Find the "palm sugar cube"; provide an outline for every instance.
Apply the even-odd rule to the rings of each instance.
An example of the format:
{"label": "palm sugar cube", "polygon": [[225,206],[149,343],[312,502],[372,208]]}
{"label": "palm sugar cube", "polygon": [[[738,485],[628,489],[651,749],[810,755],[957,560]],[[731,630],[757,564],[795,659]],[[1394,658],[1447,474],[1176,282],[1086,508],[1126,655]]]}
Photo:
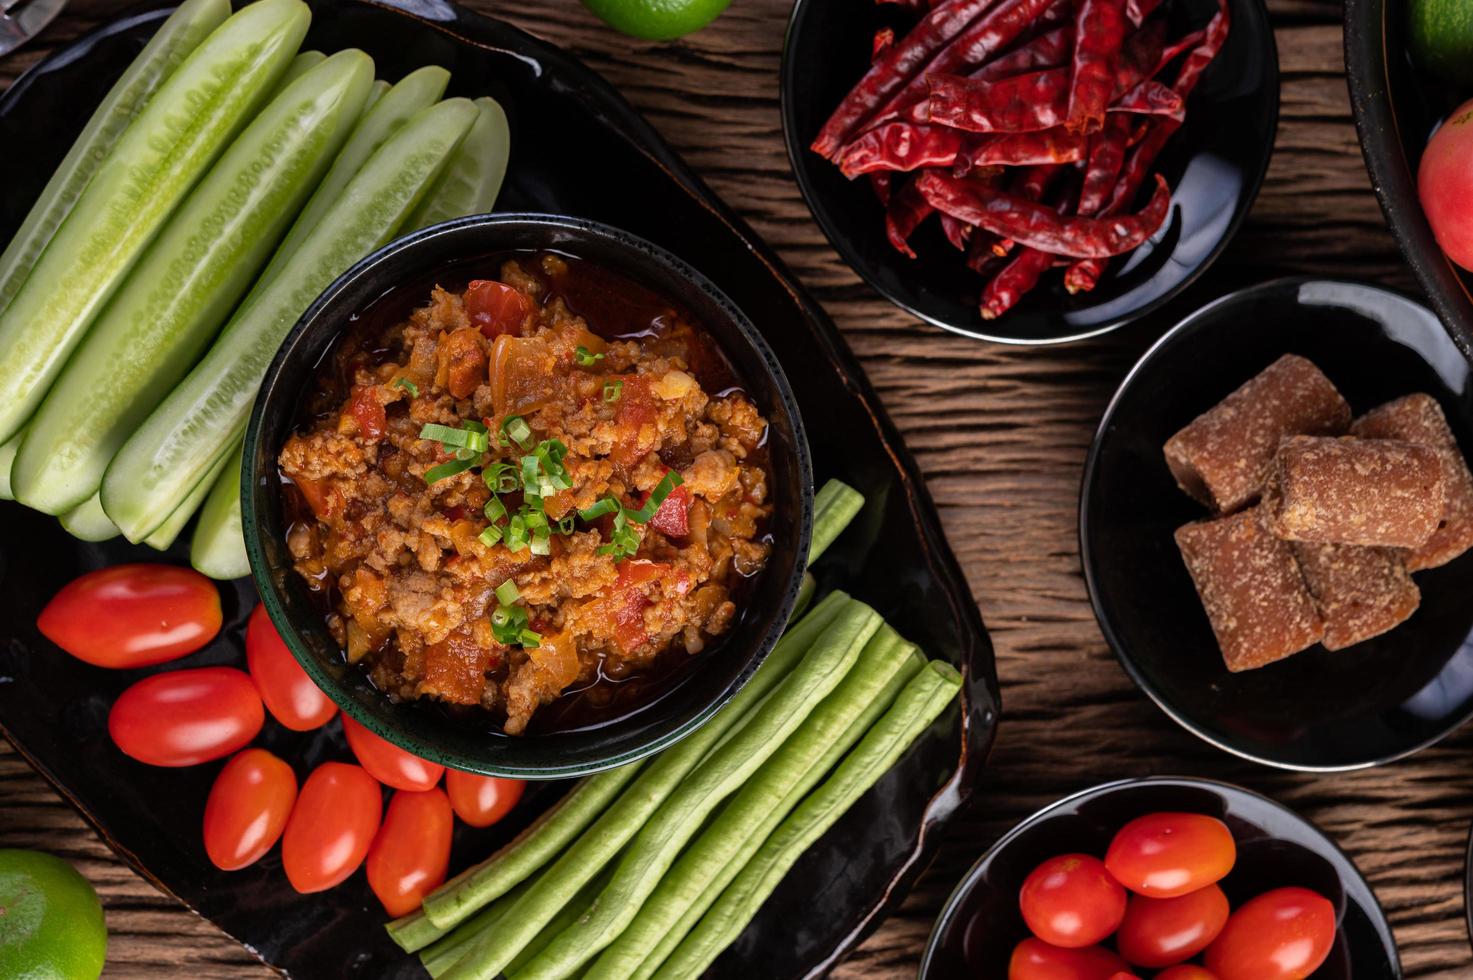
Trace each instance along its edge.
{"label": "palm sugar cube", "polygon": [[1426,542],[1405,555],[1406,568],[1413,572],[1443,565],[1473,547],[1473,475],[1439,404],[1429,395],[1418,393],[1394,400],[1372,410],[1353,422],[1352,433],[1362,438],[1399,440],[1433,448],[1440,456],[1444,486],[1444,504],[1439,527]]}
{"label": "palm sugar cube", "polygon": [[1413,582],[1397,549],[1303,542],[1293,542],[1292,547],[1307,586],[1325,624],[1323,644],[1329,650],[1343,649],[1391,630],[1409,618],[1420,605],[1420,591]]}
{"label": "palm sugar cube", "polygon": [[1332,383],[1311,361],[1295,355],[1284,355],[1170,438],[1164,446],[1166,461],[1179,486],[1190,495],[1219,512],[1232,512],[1256,500],[1260,495],[1280,441],[1287,435],[1337,435],[1345,433],[1352,417],[1349,406]]}
{"label": "palm sugar cube", "polygon": [[1180,527],[1174,536],[1205,610],[1229,671],[1241,672],[1284,659],[1318,642],[1324,634],[1324,623],[1312,599],[1288,543],[1277,538],[1265,527],[1258,507],[1227,516],[1193,523]]}
{"label": "palm sugar cube", "polygon": [[1433,450],[1402,441],[1291,436],[1281,442],[1264,496],[1264,507],[1269,525],[1276,535],[1289,540],[1385,547],[1416,548],[1425,543],[1440,524],[1443,507],[1443,482],[1440,456]]}

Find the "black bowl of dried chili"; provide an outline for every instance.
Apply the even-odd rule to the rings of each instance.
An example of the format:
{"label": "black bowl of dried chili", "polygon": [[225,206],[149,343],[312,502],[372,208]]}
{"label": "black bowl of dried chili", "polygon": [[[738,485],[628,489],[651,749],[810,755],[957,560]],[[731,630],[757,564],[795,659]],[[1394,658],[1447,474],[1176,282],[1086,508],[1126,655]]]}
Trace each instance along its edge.
{"label": "black bowl of dried chili", "polygon": [[[417,756],[462,770],[522,778],[572,777],[630,762],[662,749],[698,727],[748,680],[780,636],[794,605],[812,531],[812,475],[808,447],[792,391],[773,353],[744,315],[707,279],[674,255],[624,232],[577,218],[505,213],[450,221],[393,242],[350,269],[312,305],[285,340],[263,383],[246,437],[243,518],[253,573],[271,619],[311,677],[356,721]],[[512,299],[524,304],[504,329],[490,329]],[[684,521],[661,520],[677,496]],[[642,600],[631,618],[622,602],[638,591]],[[463,391],[456,372],[472,361]]]}
{"label": "black bowl of dried chili", "polygon": [[[892,302],[928,323],[974,338],[1021,344],[1059,343],[1100,334],[1142,317],[1180,293],[1215,260],[1244,220],[1267,170],[1276,128],[1279,99],[1277,55],[1263,0],[948,0],[921,13],[911,4],[852,5],[844,0],[797,0],[789,25],[780,77],[784,133],[795,178],[819,225],[850,267]],[[1168,204],[1156,174],[1171,191]]]}

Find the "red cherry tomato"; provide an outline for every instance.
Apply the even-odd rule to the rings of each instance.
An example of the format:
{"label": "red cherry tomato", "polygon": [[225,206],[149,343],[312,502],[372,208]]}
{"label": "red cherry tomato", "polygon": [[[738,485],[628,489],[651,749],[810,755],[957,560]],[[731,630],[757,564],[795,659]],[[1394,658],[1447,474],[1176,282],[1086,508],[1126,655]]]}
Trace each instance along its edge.
{"label": "red cherry tomato", "polygon": [[381,783],[395,789],[410,791],[423,791],[435,787],[444,771],[444,767],[419,758],[376,735],[344,713],[342,720],[346,739],[356,758],[366,771]]}
{"label": "red cherry tomato", "polygon": [[1140,978],[1134,974],[1122,971],[1114,974],[1108,980],[1140,980]]}
{"label": "red cherry tomato", "polygon": [[1210,971],[1194,964],[1182,964],[1170,968],[1158,974],[1154,980],[1219,980]]}
{"label": "red cherry tomato", "polygon": [[524,791],[525,782],[521,780],[486,776],[451,769],[446,771],[446,789],[455,814],[467,825],[479,828],[487,827],[501,820],[519,801]]}
{"label": "red cherry tomato", "polygon": [[419,908],[425,896],[445,881],[448,867],[454,819],[450,804],[444,792],[435,788],[424,792],[396,792],[391,799],[381,827],[371,846],[366,859],[366,872],[369,884],[389,915],[397,918]]}
{"label": "red cherry tomato", "polygon": [[661,504],[650,520],[649,525],[668,537],[682,538],[689,535],[689,513],[692,501],[689,491],[683,484],[674,488]]}
{"label": "red cherry tomato", "polygon": [[1154,899],[1137,895],[1131,897],[1117,936],[1117,948],[1128,962],[1142,967],[1159,968],[1185,961],[1207,947],[1221,932],[1230,914],[1229,901],[1216,884],[1185,895],[1169,899]]}
{"label": "red cherry tomato", "polygon": [[1187,813],[1153,813],[1128,822],[1114,837],[1105,858],[1105,865],[1116,879],[1131,891],[1154,898],[1172,898],[1198,890],[1218,881],[1232,869],[1236,856],[1235,844],[1230,831],[1223,822],[1209,816]]}
{"label": "red cherry tomato", "polygon": [[113,705],[108,718],[109,734],[117,747],[132,758],[151,765],[171,767],[191,766],[232,754],[249,743],[261,729],[265,715],[255,687],[245,672],[227,666],[178,670],[144,678],[125,690]]}
{"label": "red cherry tomato", "polygon": [[322,764],[308,776],[289,817],[282,840],[282,863],[291,885],[300,893],[313,893],[333,887],[349,877],[363,861],[379,828],[382,808],[382,791],[379,783],[359,766],[335,761]]}
{"label": "red cherry tomato", "polygon": [[527,299],[519,290],[497,281],[475,280],[468,285],[465,297],[465,306],[472,323],[489,339],[502,334],[520,334],[522,323],[531,308]]}
{"label": "red cherry tomato", "polygon": [[281,836],[297,795],[297,780],[289,764],[264,749],[252,748],[241,752],[228,761],[214,782],[206,802],[203,824],[203,839],[206,852],[212,862],[222,870],[233,871],[246,867],[263,857]]}
{"label": "red cherry tomato", "polygon": [[123,669],[164,663],[202,648],[219,632],[223,620],[219,595],[211,580],[190,569],[157,564],[125,564],[87,573],[62,588],[48,603],[36,621],[40,632],[62,649],[81,660],[100,667]]}
{"label": "red cherry tomato", "polygon": [[1066,854],[1046,860],[1026,878],[1020,891],[1020,906],[1023,918],[1034,935],[1052,945],[1067,948],[1091,946],[1110,936],[1120,924],[1125,913],[1127,898],[1125,890],[1109,873],[1101,861],[1086,854]]}
{"label": "red cherry tomato", "polygon": [[1018,944],[1013,953],[1009,965],[1008,980],[1111,980],[1116,974],[1129,971],[1124,961],[1110,951],[1098,946],[1069,949],[1053,946],[1031,936]]}
{"label": "red cherry tomato", "polygon": [[1473,100],[1453,111],[1430,139],[1422,155],[1418,171],[1418,194],[1429,224],[1438,243],[1452,261],[1466,269],[1473,269],[1473,210],[1468,206],[1473,197]]}
{"label": "red cherry tomato", "polygon": [[1245,903],[1231,915],[1220,935],[1206,950],[1206,967],[1221,980],[1305,980],[1327,959],[1334,942],[1336,927],[1334,906],[1328,899],[1306,888],[1287,887],[1267,892]]}
{"label": "red cherry tomato", "polygon": [[245,642],[248,668],[263,701],[274,718],[286,728],[296,731],[306,731],[318,728],[330,721],[338,712],[336,704],[318,688],[289,650],[279,635],[262,605],[258,604],[248,620]]}

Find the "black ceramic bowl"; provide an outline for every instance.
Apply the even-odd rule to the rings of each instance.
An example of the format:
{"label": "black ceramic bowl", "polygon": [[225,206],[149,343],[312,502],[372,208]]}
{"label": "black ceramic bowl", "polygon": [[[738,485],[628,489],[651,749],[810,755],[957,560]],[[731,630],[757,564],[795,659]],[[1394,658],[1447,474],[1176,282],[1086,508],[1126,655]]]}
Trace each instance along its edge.
{"label": "black ceramic bowl", "polygon": [[[812,516],[812,472],[806,439],[790,386],[771,350],[743,314],[711,281],[670,253],[625,232],[580,219],[534,214],[499,214],[455,220],[402,238],[365,258],[332,284],[295,325],[269,369],[247,430],[243,487],[244,530],[254,578],[272,619],[298,661],[346,713],[389,741],[433,762],[480,773],[527,778],[550,778],[580,775],[623,764],[657,752],[697,728],[750,678],[780,635],[792,609],[809,545]],[[547,250],[577,256],[622,275],[683,307],[712,334],[770,424],[772,552],[729,633],[680,670],[646,703],[621,716],[579,729],[509,737],[487,717],[454,720],[435,703],[393,701],[373,686],[363,671],[349,664],[323,623],[322,611],[290,565],[276,460],[280,447],[299,422],[302,393],[312,386],[321,362],[352,318],[368,315],[394,322],[425,302],[434,283],[469,279],[508,252]]]}
{"label": "black ceramic bowl", "polygon": [[[1278,59],[1263,0],[1230,0],[1232,23],[1229,39],[1189,100],[1187,120],[1156,163],[1174,191],[1172,212],[1162,230],[1134,253],[1116,260],[1094,290],[1070,297],[1056,270],[1007,314],[989,322],[980,318],[978,303],[982,283],[930,219],[911,238],[918,258],[909,260],[890,245],[884,231],[884,211],[866,179],[850,180],[808,147],[834,108],[869,68],[872,38],[877,29],[888,26],[901,38],[916,20],[904,4],[855,4],[850,0],[797,0],[789,23],[781,69],[782,120],[793,173],[818,224],[845,261],[875,289],[902,309],[941,328],[975,338],[1020,344],[1056,343],[1092,336],[1121,326],[1161,306],[1195,280],[1218,256],[1244,220],[1263,180],[1273,147],[1279,107]],[[1203,25],[1218,9],[1217,0],[1170,0],[1168,15],[1173,38]]]}
{"label": "black ceramic bowl", "polygon": [[1339,388],[1357,414],[1398,396],[1423,391],[1439,400],[1466,454],[1473,449],[1473,370],[1430,311],[1393,293],[1355,283],[1298,279],[1275,281],[1225,296],[1188,317],[1152,347],[1129,373],[1104,415],[1085,466],[1080,513],[1081,552],[1089,592],[1105,637],[1134,681],[1181,725],[1224,750],[1267,764],[1302,770],[1342,770],[1373,765],[1402,757],[1450,733],[1473,713],[1473,553],[1414,577],[1422,592],[1421,607],[1407,623],[1370,641],[1333,653],[1317,647],[1265,668],[1229,674],[1172,536],[1177,527],[1205,516],[1206,511],[1177,488],[1163,460],[1162,446],[1172,434],[1284,353],[1297,353],[1314,361]]}
{"label": "black ceramic bowl", "polygon": [[1403,252],[1439,315],[1464,352],[1473,357],[1473,274],[1453,266],[1437,244],[1418,200],[1416,172],[1426,141],[1445,115],[1473,93],[1433,78],[1414,66],[1407,40],[1407,0],[1346,0],[1344,12],[1344,43],[1351,102],[1361,148],[1385,217]]}
{"label": "black ceramic bowl", "polygon": [[1221,884],[1233,907],[1270,889],[1291,886],[1311,888],[1332,901],[1337,909],[1337,936],[1328,960],[1311,977],[1320,980],[1385,980],[1402,976],[1392,933],[1373,892],[1349,858],[1311,823],[1273,800],[1239,787],[1201,779],[1159,777],[1109,783],[1072,795],[1030,816],[997,842],[966,874],[951,895],[933,929],[921,964],[920,980],[967,976],[980,980],[1003,980],[1012,948],[1029,935],[1018,908],[1018,893],[1024,879],[1041,862],[1062,853],[1081,852],[1103,856],[1115,832],[1128,821],[1152,812],[1165,811],[1201,813],[1222,819],[1231,829],[1237,846],[1237,863]]}

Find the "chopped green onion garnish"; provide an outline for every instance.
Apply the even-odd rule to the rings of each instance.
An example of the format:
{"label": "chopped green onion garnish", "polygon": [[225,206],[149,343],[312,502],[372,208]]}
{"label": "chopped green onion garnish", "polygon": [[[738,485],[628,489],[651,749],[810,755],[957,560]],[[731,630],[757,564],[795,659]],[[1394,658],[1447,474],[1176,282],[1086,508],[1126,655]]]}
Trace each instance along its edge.
{"label": "chopped green onion garnish", "polygon": [[[498,642],[508,645],[520,643],[524,632],[528,632],[528,613],[523,607],[504,604],[500,604],[493,612],[490,619],[494,637]],[[536,638],[540,641],[540,635]]]}
{"label": "chopped green onion garnish", "polygon": [[406,378],[400,377],[393,382],[394,386],[399,387],[407,391],[412,398],[416,398],[420,395],[417,385],[413,382]]}
{"label": "chopped green onion garnish", "polygon": [[638,511],[628,511],[628,519],[638,523],[648,523],[654,516],[661,505],[675,488],[684,482],[676,471],[670,470],[662,479],[645,503]]}
{"label": "chopped green onion garnish", "polygon": [[461,428],[484,434],[488,432],[487,428],[482,422],[471,419],[464,419],[461,424]]}
{"label": "chopped green onion garnish", "polygon": [[529,629],[523,629],[517,639],[524,648],[534,649],[540,646],[540,642],[542,638],[540,634]]}
{"label": "chopped green onion garnish", "polygon": [[530,539],[529,546],[531,553],[538,556],[546,556],[550,554],[550,534],[546,527],[533,531]]}
{"label": "chopped green onion garnish", "polygon": [[640,534],[630,525],[628,517],[629,512],[621,509],[615,516],[610,541],[598,549],[598,553],[611,555],[618,559],[634,555],[638,550],[641,540]]}
{"label": "chopped green onion garnish", "polygon": [[475,457],[464,459],[456,459],[452,461],[434,466],[426,472],[424,478],[427,485],[431,485],[441,480],[461,473],[471,468],[475,463]]}
{"label": "chopped green onion garnish", "polygon": [[519,590],[514,580],[508,579],[494,590],[499,603],[503,605],[510,605],[516,602],[520,595]]}
{"label": "chopped green onion garnish", "polygon": [[511,464],[503,462],[496,462],[485,468],[481,474],[487,487],[492,493],[499,494],[509,493],[517,489],[519,485],[515,469]]}
{"label": "chopped green onion garnish", "polygon": [[606,403],[612,403],[618,400],[621,394],[624,382],[618,379],[605,380],[602,391],[603,399]]}
{"label": "chopped green onion garnish", "polygon": [[513,553],[518,552],[527,547],[529,542],[529,533],[523,515],[519,513],[511,517],[504,533],[504,541],[507,548]]}
{"label": "chopped green onion garnish", "polygon": [[[532,434],[529,426],[521,416],[511,415],[504,420],[501,426],[501,433],[515,442],[524,449],[528,447]],[[504,438],[501,445],[508,445]]]}
{"label": "chopped green onion garnish", "polygon": [[481,543],[487,547],[492,547],[501,541],[503,535],[503,531],[501,527],[492,524],[482,531],[478,538]]}
{"label": "chopped green onion garnish", "polygon": [[576,348],[575,355],[576,362],[579,366],[586,367],[591,367],[599,360],[605,359],[605,353],[592,353],[584,345],[580,345]]}
{"label": "chopped green onion garnish", "polygon": [[571,534],[574,529],[575,523],[575,518],[573,514],[569,514],[558,520],[557,525],[558,533],[565,536]]}
{"label": "chopped green onion garnish", "polygon": [[619,501],[610,496],[606,496],[587,508],[579,511],[578,516],[586,522],[591,522],[607,514],[614,513],[620,509]]}
{"label": "chopped green onion garnish", "polygon": [[489,447],[489,442],[483,426],[481,431],[463,427],[458,428],[432,423],[428,423],[422,427],[419,438],[440,442],[443,446],[461,449],[476,453],[486,452]]}
{"label": "chopped green onion garnish", "polygon": [[503,502],[497,497],[492,497],[485,506],[484,511],[484,515],[488,522],[494,524],[508,516],[507,508]]}

